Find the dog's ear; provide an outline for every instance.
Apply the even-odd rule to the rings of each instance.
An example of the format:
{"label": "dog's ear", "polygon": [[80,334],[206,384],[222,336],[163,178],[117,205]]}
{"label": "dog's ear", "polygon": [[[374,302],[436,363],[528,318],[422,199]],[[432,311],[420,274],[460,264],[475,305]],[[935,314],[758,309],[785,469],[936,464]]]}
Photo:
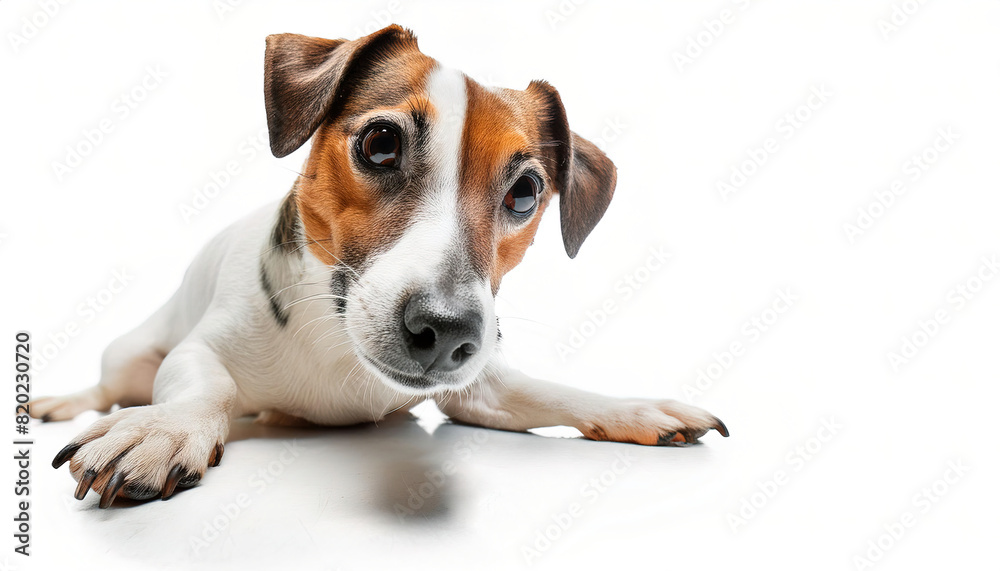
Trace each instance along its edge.
{"label": "dog's ear", "polygon": [[277,157],[286,156],[304,144],[326,118],[337,113],[353,87],[352,75],[362,72],[368,63],[389,57],[400,50],[417,48],[416,39],[411,32],[396,25],[392,25],[357,40],[331,40],[292,34],[271,35],[266,38],[264,92],[271,151]]}
{"label": "dog's ear", "polygon": [[548,174],[560,196],[560,222],[565,250],[571,259],[576,256],[583,242],[603,216],[612,198],[616,184],[616,168],[612,161],[596,145],[570,131],[559,93],[545,81],[532,81],[526,91],[535,97],[538,106],[543,148],[548,156]]}

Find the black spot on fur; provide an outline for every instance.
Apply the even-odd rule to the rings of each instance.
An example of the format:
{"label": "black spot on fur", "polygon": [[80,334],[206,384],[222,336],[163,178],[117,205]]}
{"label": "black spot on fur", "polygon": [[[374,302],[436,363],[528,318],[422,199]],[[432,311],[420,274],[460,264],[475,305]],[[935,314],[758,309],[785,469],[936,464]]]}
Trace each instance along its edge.
{"label": "black spot on fur", "polygon": [[338,296],[334,300],[337,314],[344,315],[346,312],[346,299],[348,291],[348,278],[346,274],[346,269],[338,267],[333,271],[331,281],[331,291],[334,296]]}
{"label": "black spot on fur", "polygon": [[280,306],[275,292],[268,276],[264,261],[262,259],[259,269],[260,282],[264,293],[268,300],[270,309],[274,318],[281,327],[286,327],[288,320],[288,315]]}

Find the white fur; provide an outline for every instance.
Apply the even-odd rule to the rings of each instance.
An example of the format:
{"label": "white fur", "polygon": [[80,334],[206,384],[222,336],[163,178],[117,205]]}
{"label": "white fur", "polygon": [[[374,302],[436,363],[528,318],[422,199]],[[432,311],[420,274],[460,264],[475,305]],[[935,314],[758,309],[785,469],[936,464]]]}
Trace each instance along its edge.
{"label": "white fur", "polygon": [[[357,302],[348,304],[346,329],[361,353],[369,360],[377,354],[376,344],[389,333],[388,329],[395,327],[394,315],[403,292],[416,291],[437,281],[451,258],[462,257],[460,235],[459,198],[461,148],[467,102],[465,76],[460,72],[446,68],[436,68],[428,79],[428,96],[437,113],[430,125],[428,148],[433,175],[425,192],[420,211],[416,213],[409,227],[397,243],[376,258],[366,270],[356,291]],[[484,319],[485,333],[481,349],[453,376],[448,388],[460,389],[473,381],[485,366],[495,347],[496,329],[493,299],[487,279],[481,279],[476,290]],[[388,385],[408,394],[429,394],[437,391],[419,391],[399,384],[376,369],[371,369]]]}

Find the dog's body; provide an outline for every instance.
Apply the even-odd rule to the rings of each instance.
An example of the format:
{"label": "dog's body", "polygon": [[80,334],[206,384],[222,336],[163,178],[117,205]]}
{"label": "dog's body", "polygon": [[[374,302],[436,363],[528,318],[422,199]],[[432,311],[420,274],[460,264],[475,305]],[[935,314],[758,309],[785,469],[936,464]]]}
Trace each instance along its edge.
{"label": "dog's body", "polygon": [[88,409],[122,408],[98,421],[57,455],[55,467],[69,460],[79,499],[91,488],[101,493],[101,508],[120,496],[138,499],[172,495],[176,487],[195,484],[209,465],[218,465],[232,419],[255,413],[265,422],[340,425],[376,420],[432,397],[450,418],[509,431],[556,425],[576,426],[587,438],[655,445],[692,443],[711,428],[728,435],[722,422],[704,411],[672,401],[612,399],[528,378],[499,364],[496,353],[499,336],[492,303],[503,275],[520,261],[553,194],[559,192],[563,239],[571,257],[604,213],[616,184],[614,166],[598,149],[569,130],[558,94],[547,84],[535,81],[524,91],[485,88],[420,53],[410,32],[391,26],[357,41],[325,40],[287,34],[268,38],[264,86],[272,150],[279,158],[314,140],[303,174],[282,202],[264,208],[226,230],[197,256],[174,298],[134,331],[112,343],[104,355],[100,385],[73,395],[40,399],[30,404],[33,417],[64,420]]}

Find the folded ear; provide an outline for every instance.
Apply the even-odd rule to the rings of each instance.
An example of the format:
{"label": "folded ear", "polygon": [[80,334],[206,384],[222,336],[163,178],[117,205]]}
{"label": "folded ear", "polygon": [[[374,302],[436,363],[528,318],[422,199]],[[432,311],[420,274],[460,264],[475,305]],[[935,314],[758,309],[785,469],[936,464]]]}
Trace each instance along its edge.
{"label": "folded ear", "polygon": [[594,144],[570,131],[559,93],[545,81],[532,81],[527,91],[535,96],[538,105],[543,145],[549,155],[549,179],[555,182],[556,190],[560,195],[560,221],[565,250],[571,259],[575,257],[584,241],[603,216],[612,198],[616,184],[616,168],[612,161]]}
{"label": "folded ear", "polygon": [[352,88],[351,75],[363,72],[367,63],[389,55],[402,48],[417,48],[416,39],[411,32],[396,25],[392,25],[357,40],[331,40],[292,34],[271,35],[266,38],[264,92],[271,151],[277,157],[286,156],[304,144],[326,118],[337,113]]}

